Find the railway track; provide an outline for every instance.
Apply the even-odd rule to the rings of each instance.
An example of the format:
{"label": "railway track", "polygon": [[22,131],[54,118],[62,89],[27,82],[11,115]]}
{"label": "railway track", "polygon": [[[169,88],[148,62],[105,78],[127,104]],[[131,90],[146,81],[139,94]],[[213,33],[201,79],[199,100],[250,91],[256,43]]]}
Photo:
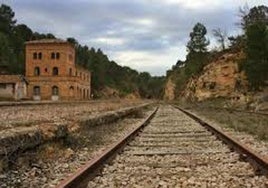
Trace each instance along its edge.
{"label": "railway track", "polygon": [[[162,187],[268,187],[268,180],[267,175],[268,165],[267,160],[255,154],[235,141],[230,141],[231,138],[226,135],[209,128],[210,126],[195,117],[187,115],[183,112],[171,106],[162,105],[156,113],[154,118],[151,116],[147,118],[142,126],[131,133],[109,149],[100,157],[90,162],[69,178],[63,181],[58,187]],[[137,135],[131,142],[126,141],[133,132]],[[114,159],[109,164],[107,161],[112,155]],[[97,171],[103,166],[101,172]],[[85,182],[88,182],[86,186]],[[229,145],[223,144],[228,143]]]}

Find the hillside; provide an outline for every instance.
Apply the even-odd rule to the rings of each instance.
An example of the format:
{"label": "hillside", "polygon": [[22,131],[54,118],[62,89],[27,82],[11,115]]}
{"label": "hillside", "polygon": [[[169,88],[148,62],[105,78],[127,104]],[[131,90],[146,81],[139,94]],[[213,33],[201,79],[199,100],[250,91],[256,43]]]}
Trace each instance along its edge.
{"label": "hillside", "polygon": [[241,98],[245,94],[248,89],[248,85],[246,77],[244,72],[239,72],[239,63],[242,58],[242,53],[226,53],[221,56],[208,64],[203,69],[203,70],[199,76],[190,79],[187,84],[184,91],[180,95],[180,97],[185,98],[196,99],[197,101],[201,101],[212,98],[224,97],[225,98],[236,98],[234,97]]}
{"label": "hillside", "polygon": [[165,89],[164,100],[174,100],[196,102],[200,102],[209,100],[220,99],[224,99],[228,105],[235,106],[239,106],[243,108],[249,108],[255,110],[267,110],[268,104],[267,100],[268,96],[268,86],[263,87],[261,91],[254,91],[250,90],[248,80],[245,74],[245,72],[240,70],[241,62],[245,55],[241,52],[233,52],[227,51],[205,65],[200,74],[190,77],[183,86],[179,85],[182,77],[182,72],[184,71],[184,67],[178,68],[174,68],[173,71],[170,71],[165,85]]}
{"label": "hillside", "polygon": [[[140,73],[128,67],[119,65],[115,62],[110,60],[104,52],[100,49],[91,48],[82,45],[74,38],[67,38],[66,40],[73,44],[76,50],[76,64],[77,64],[91,71],[92,75],[92,90],[94,98],[120,98],[130,96],[138,98],[140,97],[145,98],[160,98],[162,95],[162,90],[164,81],[164,77],[152,77],[149,73],[145,72]],[[2,4],[0,8],[0,67],[5,67],[9,74],[24,74],[25,60],[25,47],[24,42],[32,40],[47,39],[56,38],[56,36],[50,33],[44,34],[32,31],[26,24],[16,24],[15,14],[9,6]]]}
{"label": "hillside", "polygon": [[202,23],[197,23],[190,34],[190,39],[186,46],[188,54],[185,61],[178,60],[171,70],[167,70],[167,81],[165,85],[164,99],[169,100],[179,100],[197,102],[221,98],[231,105],[238,105],[256,110],[259,109],[266,109],[268,105],[268,49],[267,45],[268,41],[268,7],[264,6],[258,6],[252,8],[244,13],[241,17],[242,34],[237,36],[231,36],[227,37],[220,29],[214,31],[214,36],[220,46],[211,50],[208,48],[210,41],[206,36],[207,32],[206,28]]}

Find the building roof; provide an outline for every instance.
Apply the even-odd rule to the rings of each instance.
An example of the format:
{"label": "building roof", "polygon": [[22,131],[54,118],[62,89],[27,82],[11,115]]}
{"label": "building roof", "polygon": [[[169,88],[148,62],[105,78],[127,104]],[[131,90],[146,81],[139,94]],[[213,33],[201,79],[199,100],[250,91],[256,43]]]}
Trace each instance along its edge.
{"label": "building roof", "polygon": [[0,75],[0,83],[15,83],[23,81],[27,83],[28,83],[28,82],[24,76],[22,75]]}
{"label": "building roof", "polygon": [[65,43],[69,44],[70,43],[66,41],[61,39],[41,39],[39,40],[34,40],[25,42],[25,44],[47,44],[54,43],[63,44],[67,44]]}

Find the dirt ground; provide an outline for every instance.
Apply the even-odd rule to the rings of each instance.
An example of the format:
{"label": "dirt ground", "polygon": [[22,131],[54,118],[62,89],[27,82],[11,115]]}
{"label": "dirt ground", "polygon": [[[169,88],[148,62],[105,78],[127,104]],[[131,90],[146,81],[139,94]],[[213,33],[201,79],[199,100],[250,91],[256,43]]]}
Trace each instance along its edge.
{"label": "dirt ground", "polygon": [[129,106],[137,105],[145,102],[141,100],[100,100],[98,101],[93,101],[82,103],[74,103],[51,104],[33,105],[11,106],[6,106],[0,107],[0,131],[18,127],[24,127],[37,126],[37,125],[41,126],[47,124],[58,124],[69,123],[83,116],[88,115],[92,115],[101,112],[110,111]]}

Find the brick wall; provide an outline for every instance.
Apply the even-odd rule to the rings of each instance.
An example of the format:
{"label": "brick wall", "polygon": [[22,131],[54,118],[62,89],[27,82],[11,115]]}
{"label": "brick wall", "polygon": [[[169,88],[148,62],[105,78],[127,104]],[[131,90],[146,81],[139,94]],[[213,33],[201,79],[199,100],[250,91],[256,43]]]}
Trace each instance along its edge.
{"label": "brick wall", "polygon": [[14,98],[14,87],[13,85],[15,84],[1,84],[0,89],[0,98],[7,98],[9,99]]}
{"label": "brick wall", "polygon": [[[74,47],[70,44],[66,42],[61,41],[50,42],[52,41],[47,42],[43,41],[26,42],[26,76],[29,81],[28,92],[28,96],[33,99],[36,92],[34,92],[34,87],[39,87],[41,100],[51,100],[56,94],[60,100],[83,100],[90,99],[90,91],[91,76],[90,72],[82,68],[78,68],[75,64],[75,52]],[[58,87],[57,91],[54,91],[55,87]]]}

